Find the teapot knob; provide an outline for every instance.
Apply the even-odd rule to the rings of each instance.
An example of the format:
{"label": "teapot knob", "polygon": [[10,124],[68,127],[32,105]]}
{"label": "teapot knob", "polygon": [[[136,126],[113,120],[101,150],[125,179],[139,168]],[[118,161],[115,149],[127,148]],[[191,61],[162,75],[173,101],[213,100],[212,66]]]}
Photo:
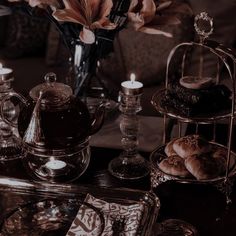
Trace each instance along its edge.
{"label": "teapot knob", "polygon": [[44,77],[45,81],[45,82],[50,84],[56,82],[57,78],[56,74],[52,72],[47,73]]}

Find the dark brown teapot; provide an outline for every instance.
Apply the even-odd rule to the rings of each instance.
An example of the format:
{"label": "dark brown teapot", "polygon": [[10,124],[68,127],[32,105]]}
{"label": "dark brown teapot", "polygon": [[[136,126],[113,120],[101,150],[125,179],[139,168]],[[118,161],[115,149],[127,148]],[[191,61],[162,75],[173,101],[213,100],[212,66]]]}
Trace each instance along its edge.
{"label": "dark brown teapot", "polygon": [[20,112],[18,120],[18,127],[19,133],[22,138],[24,143],[38,149],[62,149],[72,147],[83,142],[91,135],[98,131],[102,125],[104,117],[105,109],[103,106],[99,106],[93,118],[91,118],[86,105],[78,98],[74,96],[71,88],[65,84],[56,82],[56,75],[53,73],[49,73],[45,75],[45,83],[40,84],[32,89],[29,94],[29,100],[16,93],[10,93],[5,99],[9,99],[9,97],[14,96],[18,97],[25,105]]}

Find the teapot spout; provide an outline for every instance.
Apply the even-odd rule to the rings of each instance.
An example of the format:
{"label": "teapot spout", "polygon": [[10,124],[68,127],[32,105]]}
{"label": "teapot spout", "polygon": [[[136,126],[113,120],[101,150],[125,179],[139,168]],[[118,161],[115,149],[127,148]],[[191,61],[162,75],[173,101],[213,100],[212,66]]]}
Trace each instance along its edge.
{"label": "teapot spout", "polygon": [[92,121],[91,124],[90,135],[92,135],[99,131],[102,126],[104,122],[105,114],[105,104],[100,104],[98,108],[97,108]]}

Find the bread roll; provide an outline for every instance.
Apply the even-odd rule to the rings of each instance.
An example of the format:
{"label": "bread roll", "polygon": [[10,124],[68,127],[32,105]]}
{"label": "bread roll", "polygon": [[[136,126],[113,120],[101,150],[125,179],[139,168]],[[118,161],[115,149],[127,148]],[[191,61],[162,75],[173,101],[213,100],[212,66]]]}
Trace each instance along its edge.
{"label": "bread roll", "polygon": [[174,176],[183,177],[187,177],[191,176],[189,172],[186,168],[184,164],[184,160],[180,157],[176,155],[175,155],[168,157],[162,160],[158,165],[160,169],[161,170],[167,174],[169,174]]}
{"label": "bread roll", "polygon": [[214,84],[215,82],[215,80],[214,79],[210,77],[206,77],[190,76],[185,76],[180,79],[180,84],[184,87],[190,89],[204,89],[208,88]]}
{"label": "bread roll", "polygon": [[220,171],[220,175],[221,174],[225,173],[227,165],[227,151],[223,149],[220,148],[219,150],[217,147],[217,150],[213,152],[212,153],[212,158],[214,158],[217,162],[219,166]]}
{"label": "bread roll", "polygon": [[167,156],[169,157],[173,155],[177,155],[173,148],[173,144],[177,139],[176,138],[172,140],[168,143],[167,144],[165,147],[164,151]]}
{"label": "bread roll", "polygon": [[200,155],[192,155],[185,159],[185,166],[188,171],[198,180],[202,180],[211,179],[220,176],[221,170],[221,169],[217,160],[215,159],[217,158],[212,158],[208,153]]}
{"label": "bread roll", "polygon": [[[213,151],[212,153],[212,157],[216,159],[219,163],[220,167],[221,167],[222,171],[221,173],[225,173],[227,166],[227,156],[228,152],[226,148],[218,146],[216,146]],[[229,168],[230,170],[235,166],[236,162],[235,157],[232,155],[231,155],[229,164]]]}
{"label": "bread roll", "polygon": [[189,156],[194,155],[198,155],[209,152],[211,149],[211,147],[207,141],[206,141],[198,135],[187,135],[189,136],[182,137],[176,140],[173,144],[173,149],[177,154],[179,156],[185,159],[186,158]]}

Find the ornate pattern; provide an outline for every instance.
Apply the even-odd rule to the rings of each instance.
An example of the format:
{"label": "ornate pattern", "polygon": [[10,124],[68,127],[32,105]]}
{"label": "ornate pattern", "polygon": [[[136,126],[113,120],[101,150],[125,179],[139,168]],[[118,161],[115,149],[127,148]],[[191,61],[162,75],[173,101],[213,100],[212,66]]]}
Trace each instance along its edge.
{"label": "ornate pattern", "polygon": [[109,236],[113,235],[113,222],[117,217],[121,218],[125,218],[125,225],[123,231],[126,236],[131,236],[136,234],[142,214],[144,208],[143,204],[134,204],[126,206],[124,205],[113,203],[109,203],[103,200],[96,198],[89,194],[88,194],[84,202],[91,204],[98,209],[102,210],[105,220],[105,226],[104,230],[102,234],[99,232],[101,223],[99,217],[96,212],[89,208],[84,205],[81,206],[75,219],[72,224],[67,236],[82,235],[92,236],[98,235]]}
{"label": "ornate pattern", "polygon": [[[202,12],[196,16],[194,20],[194,26],[196,31],[200,37],[204,40],[210,36],[213,32],[213,18],[211,18],[206,12]],[[203,26],[200,26],[200,21],[202,21],[209,24],[210,28],[205,30]]]}
{"label": "ornate pattern", "polygon": [[232,202],[231,198],[230,200],[230,195],[232,191],[233,186],[235,179],[235,175],[234,178],[227,178],[223,181],[222,181],[215,183],[216,188],[225,195],[226,199],[226,203],[228,204]]}
{"label": "ornate pattern", "polygon": [[168,175],[165,175],[164,173],[153,167],[151,169],[151,184],[152,188],[156,188],[157,187],[161,184],[167,181],[173,180],[177,179]]}

